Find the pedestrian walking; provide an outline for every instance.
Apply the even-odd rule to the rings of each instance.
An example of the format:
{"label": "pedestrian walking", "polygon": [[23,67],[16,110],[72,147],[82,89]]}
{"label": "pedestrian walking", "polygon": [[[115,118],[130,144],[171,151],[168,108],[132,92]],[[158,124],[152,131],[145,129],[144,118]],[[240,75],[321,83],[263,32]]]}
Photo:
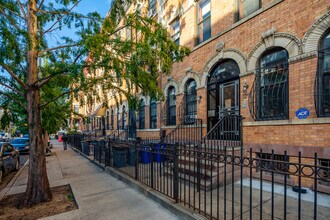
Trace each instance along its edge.
{"label": "pedestrian walking", "polygon": [[62,138],[64,150],[67,150],[67,145],[68,137],[66,133],[64,133]]}

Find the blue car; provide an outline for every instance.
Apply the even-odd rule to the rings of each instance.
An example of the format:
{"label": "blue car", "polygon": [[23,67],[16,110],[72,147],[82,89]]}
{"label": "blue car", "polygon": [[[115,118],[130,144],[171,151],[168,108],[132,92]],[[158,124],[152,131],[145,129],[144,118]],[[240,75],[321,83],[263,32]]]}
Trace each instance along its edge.
{"label": "blue car", "polygon": [[28,152],[29,150],[29,139],[27,138],[15,138],[17,139],[13,139],[10,143],[15,149],[21,152]]}
{"label": "blue car", "polygon": [[0,142],[0,184],[2,181],[4,176],[13,170],[18,170],[19,168],[19,152],[10,144],[5,142]]}

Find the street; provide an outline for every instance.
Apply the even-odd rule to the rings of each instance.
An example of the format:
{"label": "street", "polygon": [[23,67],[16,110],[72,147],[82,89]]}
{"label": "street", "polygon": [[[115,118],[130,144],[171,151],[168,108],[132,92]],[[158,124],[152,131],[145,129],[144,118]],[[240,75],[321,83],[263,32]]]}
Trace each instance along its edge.
{"label": "street", "polygon": [[[15,175],[17,172],[18,171],[13,171],[9,173],[4,177],[4,178],[1,184],[0,185],[0,191],[6,187],[7,185]],[[28,153],[25,153],[20,155],[20,167],[22,167],[27,160],[29,156]]]}

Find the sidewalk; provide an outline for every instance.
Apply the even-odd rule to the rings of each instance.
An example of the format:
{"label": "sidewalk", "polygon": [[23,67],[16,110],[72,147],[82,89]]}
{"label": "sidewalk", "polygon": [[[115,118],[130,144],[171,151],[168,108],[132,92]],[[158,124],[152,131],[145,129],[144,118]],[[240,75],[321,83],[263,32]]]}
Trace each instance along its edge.
{"label": "sidewalk", "polygon": [[[47,157],[47,171],[51,187],[70,184],[77,202],[79,209],[54,216],[43,218],[49,220],[66,219],[84,219],[88,220],[109,219],[113,220],[120,219],[154,219],[161,220],[178,219],[177,217],[151,200],[147,198],[142,194],[130,188],[124,183],[118,180],[106,173],[101,169],[69,148],[64,152],[62,144],[55,141],[51,141],[55,149],[51,150],[57,154],[53,156]],[[15,176],[11,188],[6,188],[0,193],[7,195],[20,193],[24,192],[26,188],[28,167],[26,165],[21,172]]]}

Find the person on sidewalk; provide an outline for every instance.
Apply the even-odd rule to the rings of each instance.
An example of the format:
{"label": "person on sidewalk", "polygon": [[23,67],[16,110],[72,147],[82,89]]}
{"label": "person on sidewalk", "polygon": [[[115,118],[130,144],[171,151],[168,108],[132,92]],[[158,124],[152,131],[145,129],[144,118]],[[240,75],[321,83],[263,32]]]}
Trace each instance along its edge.
{"label": "person on sidewalk", "polygon": [[50,156],[51,155],[50,144],[50,139],[47,131],[43,128],[42,129],[43,140],[45,147],[45,154],[46,156]]}
{"label": "person on sidewalk", "polygon": [[64,150],[67,150],[67,145],[68,137],[66,133],[64,133],[62,138]]}

